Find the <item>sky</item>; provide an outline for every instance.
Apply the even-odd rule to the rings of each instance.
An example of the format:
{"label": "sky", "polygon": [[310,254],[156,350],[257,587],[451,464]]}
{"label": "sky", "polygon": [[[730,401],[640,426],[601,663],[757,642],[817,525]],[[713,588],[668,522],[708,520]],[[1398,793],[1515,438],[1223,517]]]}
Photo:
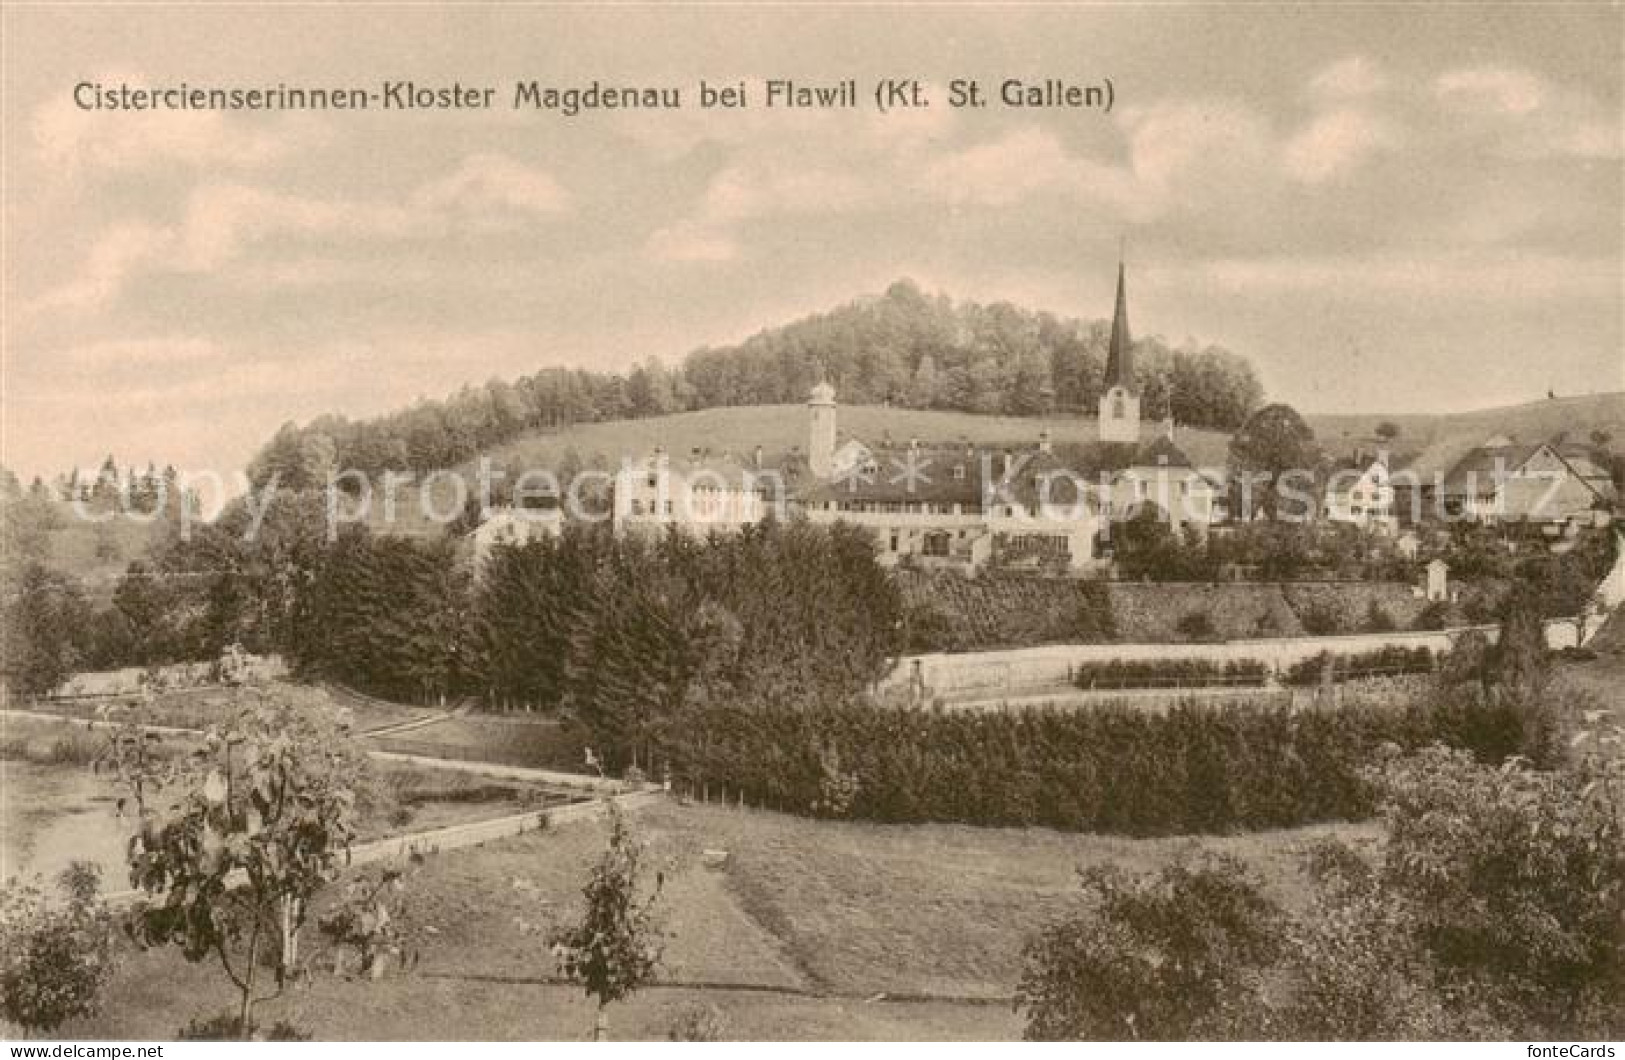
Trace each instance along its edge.
{"label": "sky", "polygon": [[[964,300],[1002,300],[1089,319],[1109,316],[1119,245],[1125,246],[1134,333],[1220,344],[1252,360],[1270,396],[1309,411],[1454,411],[1625,387],[1625,167],[1622,163],[1625,12],[1619,5],[1054,6],[642,7],[11,6],[3,11],[2,179],[3,462],[24,475],[117,459],[234,472],[281,423],[333,411],[360,418],[552,364],[620,370],[653,356],[667,360],[884,289],[899,277]],[[497,88],[493,111],[266,113],[84,111],[73,104],[74,84],[374,86],[391,79]],[[871,83],[884,76],[922,79],[936,105],[918,110],[785,111],[761,107],[762,79]],[[679,112],[540,113],[508,107],[516,79],[551,85],[678,86],[690,106]],[[944,86],[952,79],[1112,82],[1113,109],[948,108]],[[747,84],[754,107],[726,112],[692,107],[699,81]]]}

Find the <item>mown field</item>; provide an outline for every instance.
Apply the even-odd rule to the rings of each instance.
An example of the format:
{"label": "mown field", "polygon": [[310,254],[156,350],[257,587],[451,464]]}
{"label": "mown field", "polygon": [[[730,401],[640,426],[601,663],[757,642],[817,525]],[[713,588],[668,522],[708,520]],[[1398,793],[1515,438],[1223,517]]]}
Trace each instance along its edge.
{"label": "mown field", "polygon": [[[1133,841],[1024,830],[939,825],[902,827],[804,820],[769,813],[659,802],[634,810],[630,819],[668,879],[662,905],[668,938],[661,984],[612,1009],[612,1038],[663,1039],[676,1016],[696,1004],[716,1005],[730,1038],[795,1040],[1015,1038],[1021,1025],[1007,1002],[1020,973],[1023,939],[1074,903],[1077,867],[1107,861],[1132,869],[1152,868],[1175,856],[1190,840]],[[556,972],[543,940],[546,927],[574,916],[580,888],[605,839],[602,822],[581,822],[468,851],[433,856],[410,883],[409,916],[427,932],[416,971],[370,983],[320,980],[263,1009],[263,1019],[286,1018],[326,1040],[572,1039],[590,1036],[594,1013],[572,986],[546,981]],[[64,1027],[67,1038],[165,1038],[192,1016],[226,1008],[229,998],[217,969],[164,952],[133,955],[119,972],[102,1015]],[[1334,832],[1359,843],[1375,842],[1369,826],[1342,826],[1200,841],[1249,861],[1283,902],[1301,906],[1305,893],[1296,853],[1310,840]],[[726,867],[710,869],[700,859],[705,850],[727,850]]]}

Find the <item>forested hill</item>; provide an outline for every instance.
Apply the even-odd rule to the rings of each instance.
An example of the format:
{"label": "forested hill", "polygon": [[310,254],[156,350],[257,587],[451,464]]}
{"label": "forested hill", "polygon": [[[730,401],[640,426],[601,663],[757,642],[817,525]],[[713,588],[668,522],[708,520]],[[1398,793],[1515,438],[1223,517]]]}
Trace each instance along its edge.
{"label": "forested hill", "polygon": [[[301,428],[288,424],[254,457],[249,475],[259,485],[276,473],[283,486],[309,485],[331,465],[375,475],[387,470],[421,472],[454,465],[525,434],[584,422],[636,418],[715,407],[799,403],[822,375],[834,384],[843,403],[1033,416],[1050,410],[1092,411],[1099,394],[1110,328],[1109,320],[1077,321],[1004,303],[955,302],[943,295],[927,295],[910,281],[898,281],[883,296],[866,298],[758,334],[735,346],[696,349],[676,369],[652,360],[623,375],[552,367],[509,383],[501,380],[365,422],[326,415]],[[1262,388],[1247,361],[1219,347],[1173,349],[1157,338],[1141,338],[1134,348],[1144,419],[1161,420],[1171,412],[1179,423],[1231,432],[1262,399]]]}

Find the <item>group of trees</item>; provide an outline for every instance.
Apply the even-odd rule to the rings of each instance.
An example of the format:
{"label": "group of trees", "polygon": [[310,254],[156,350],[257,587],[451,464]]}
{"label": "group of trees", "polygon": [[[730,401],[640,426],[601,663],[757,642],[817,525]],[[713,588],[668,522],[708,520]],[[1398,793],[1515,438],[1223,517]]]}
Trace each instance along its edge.
{"label": "group of trees", "polygon": [[140,473],[132,465],[121,470],[113,455],[108,455],[94,476],[82,475],[77,466],[47,482],[42,476],[35,476],[25,489],[12,471],[0,467],[0,497],[7,501],[26,497],[36,501],[76,502],[102,510],[114,509],[141,514],[155,513],[168,503],[179,503],[181,494],[178,471],[170,464],[160,471],[152,461]]}
{"label": "group of trees", "polygon": [[[331,470],[355,470],[374,478],[386,471],[419,473],[455,465],[524,433],[595,421],[642,417],[721,406],[799,403],[822,376],[836,385],[844,402],[1031,416],[1055,410],[1093,411],[1101,389],[1110,323],[1069,320],[1003,303],[984,305],[925,294],[904,280],[881,295],[757,334],[737,346],[697,349],[673,369],[651,359],[624,374],[549,368],[511,382],[497,380],[373,420],[355,421],[332,415],[279,430],[249,465],[251,481],[299,488],[320,485]],[[1262,388],[1247,361],[1217,346],[1172,348],[1156,337],[1136,343],[1135,358],[1144,416],[1219,430],[1236,430],[1262,401]]]}
{"label": "group of trees", "polygon": [[1119,575],[1128,580],[1193,582],[1223,580],[1239,574],[1247,580],[1277,582],[1306,578],[1373,581],[1407,581],[1414,575],[1415,563],[1402,558],[1390,540],[1377,539],[1348,523],[1306,523],[1266,520],[1243,523],[1205,534],[1188,527],[1177,530],[1170,526],[1164,514],[1149,505],[1132,517],[1110,525],[1110,546]]}
{"label": "group of trees", "polygon": [[604,527],[570,526],[563,535],[495,551],[477,585],[464,576],[449,544],[370,536],[363,528],[350,529],[323,551],[293,606],[296,617],[281,644],[298,665],[380,694],[416,700],[473,693],[491,704],[567,710],[587,727],[608,761],[617,768],[646,755],[647,747],[684,711],[697,704],[745,694],[771,696],[786,702],[855,693],[870,684],[899,649],[901,605],[866,536],[853,528],[768,523],[738,534],[709,537],[614,535]]}

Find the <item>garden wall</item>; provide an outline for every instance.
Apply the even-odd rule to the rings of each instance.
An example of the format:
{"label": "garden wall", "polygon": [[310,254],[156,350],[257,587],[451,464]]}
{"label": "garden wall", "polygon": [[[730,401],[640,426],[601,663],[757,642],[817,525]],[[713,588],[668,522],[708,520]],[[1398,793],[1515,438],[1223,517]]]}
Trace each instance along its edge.
{"label": "garden wall", "polygon": [[[1427,648],[1436,653],[1449,651],[1455,638],[1470,629],[1481,630],[1493,641],[1498,634],[1498,626],[1478,626],[1439,631],[1405,631],[1334,636],[1228,640],[1205,643],[1128,643],[1055,645],[997,651],[906,655],[878,687],[882,691],[915,689],[925,700],[940,697],[951,700],[985,699],[1070,688],[1075,667],[1081,663],[1103,663],[1116,660],[1197,659],[1220,663],[1256,659],[1278,670],[1322,653],[1353,654],[1389,647]],[[1548,647],[1558,649],[1578,645],[1578,620],[1565,618],[1546,621]]]}

